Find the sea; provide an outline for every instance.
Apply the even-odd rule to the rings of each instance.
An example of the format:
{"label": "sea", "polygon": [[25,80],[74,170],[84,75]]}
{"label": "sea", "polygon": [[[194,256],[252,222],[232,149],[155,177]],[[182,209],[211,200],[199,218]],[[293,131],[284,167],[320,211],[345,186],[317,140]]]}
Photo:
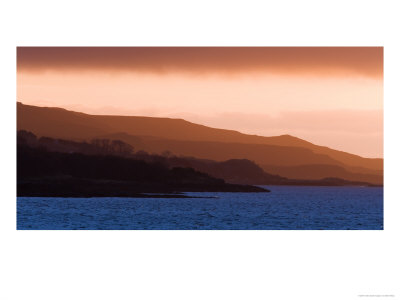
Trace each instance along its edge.
{"label": "sea", "polygon": [[17,230],[24,230],[383,230],[383,187],[315,187],[293,186],[264,186],[272,191],[268,193],[184,193],[197,198],[120,198],[110,197],[88,198],[17,197]]}

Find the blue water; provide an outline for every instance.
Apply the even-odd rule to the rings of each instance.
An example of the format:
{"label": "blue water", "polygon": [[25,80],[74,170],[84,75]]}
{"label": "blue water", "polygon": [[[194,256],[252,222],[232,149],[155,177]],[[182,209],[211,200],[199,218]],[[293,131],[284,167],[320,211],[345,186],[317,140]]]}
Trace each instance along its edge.
{"label": "blue water", "polygon": [[243,230],[339,230],[345,229],[372,230],[383,230],[383,188],[357,187],[292,187],[273,186],[269,188],[272,193],[187,193],[188,195],[203,196],[212,196],[217,198],[192,198],[188,199],[176,198],[46,198],[21,197],[17,198],[17,229],[44,229],[48,230],[61,229],[110,229],[125,230],[134,229],[138,230],[145,229],[217,229],[228,230],[232,229]]}

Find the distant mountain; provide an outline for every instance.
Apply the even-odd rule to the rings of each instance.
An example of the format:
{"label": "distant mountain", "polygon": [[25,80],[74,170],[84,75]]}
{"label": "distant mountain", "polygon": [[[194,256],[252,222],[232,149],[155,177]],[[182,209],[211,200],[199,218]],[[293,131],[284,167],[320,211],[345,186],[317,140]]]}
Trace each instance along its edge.
{"label": "distant mountain", "polygon": [[[349,179],[343,179],[338,176],[336,177],[328,177],[324,175],[317,179],[312,178],[306,179],[300,179],[297,177],[291,177],[287,178],[278,175],[274,175],[266,172],[263,169],[253,162],[246,159],[236,159],[220,162],[184,157],[170,157],[165,160],[171,166],[189,167],[217,178],[221,178],[230,183],[258,185],[304,185],[327,186],[346,186],[344,185],[368,186],[372,185],[369,180],[360,181]],[[375,183],[376,185],[380,185],[379,183]]]}
{"label": "distant mountain", "polygon": [[[248,159],[254,161],[268,171],[265,166],[276,166],[276,174],[281,175],[287,171],[286,167],[325,165],[343,168],[347,172],[356,174],[352,180],[363,181],[357,174],[375,174],[374,183],[383,182],[383,159],[371,159],[313,144],[301,139],[288,135],[269,137],[243,134],[232,130],[218,129],[196,124],[180,119],[127,116],[110,116],[92,115],[70,111],[64,109],[32,106],[17,103],[17,130],[23,129],[34,133],[39,136],[79,140],[87,140],[100,137],[121,140],[132,145],[136,149],[156,153],[168,151],[178,155],[190,156],[221,161],[232,159]],[[327,172],[328,177],[335,177],[333,173]],[[306,179],[310,174],[303,174],[307,177],[296,177]],[[314,172],[313,168],[309,168],[309,172]]]}
{"label": "distant mountain", "polygon": [[377,171],[363,169],[356,172],[352,172],[343,167],[335,165],[317,164],[311,164],[307,165],[291,166],[264,165],[262,166],[265,171],[274,174],[279,174],[282,176],[290,178],[299,178],[307,180],[315,180],[328,177],[342,178],[344,180],[368,182],[381,185],[383,184],[383,176],[376,172]]}
{"label": "distant mountain", "polygon": [[[354,185],[371,186],[368,182],[351,181],[337,178],[326,178],[314,180],[291,179],[267,173],[255,163],[246,159],[234,159],[221,162],[191,157],[178,157],[167,152],[162,155],[152,155],[142,151],[134,152],[132,146],[119,140],[95,139],[90,142],[80,142],[44,137],[37,138],[33,133],[21,129],[17,134],[17,145],[18,152],[17,161],[18,171],[17,175],[19,191],[24,190],[25,196],[28,192],[37,195],[43,188],[49,196],[57,193],[57,189],[62,189],[65,196],[68,185],[70,189],[76,190],[72,185],[83,186],[79,188],[79,192],[86,190],[85,185],[93,185],[93,179],[110,180],[129,180],[132,184],[118,182],[113,193],[120,189],[131,191],[144,188],[155,191],[160,191],[160,183],[164,183],[164,193],[166,187],[182,188],[183,183],[192,189],[209,189],[224,188],[226,192],[233,187],[222,182],[239,185],[327,185],[331,186]],[[89,193],[101,194],[105,192],[101,184],[96,189],[92,189]],[[248,187],[235,186],[233,190],[248,190]],[[181,177],[176,178],[177,170],[180,170]],[[220,178],[219,186],[214,186]],[[192,185],[187,185],[188,180]],[[46,182],[45,186],[40,182]],[[80,179],[85,179],[83,183]],[[203,184],[202,188],[199,183]],[[68,178],[72,177],[72,181]]]}

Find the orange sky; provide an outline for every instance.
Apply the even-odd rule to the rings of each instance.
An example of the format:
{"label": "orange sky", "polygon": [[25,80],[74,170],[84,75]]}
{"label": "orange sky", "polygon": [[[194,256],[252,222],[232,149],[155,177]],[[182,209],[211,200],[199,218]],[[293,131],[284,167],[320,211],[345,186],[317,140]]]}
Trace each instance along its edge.
{"label": "orange sky", "polygon": [[383,48],[376,47],[286,48],[272,47],[242,48],[42,48],[18,47],[17,52],[17,100],[29,105],[56,106],[88,113],[180,117],[190,121],[215,127],[233,129],[248,133],[264,135],[291,134],[315,143],[369,157],[383,157]]}

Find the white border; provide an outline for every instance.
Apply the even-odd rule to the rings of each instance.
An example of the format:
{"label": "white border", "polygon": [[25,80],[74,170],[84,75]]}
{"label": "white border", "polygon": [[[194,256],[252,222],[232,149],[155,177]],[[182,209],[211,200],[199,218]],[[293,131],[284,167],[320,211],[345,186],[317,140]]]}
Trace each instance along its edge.
{"label": "white border", "polygon": [[[400,297],[397,275],[399,267],[399,200],[396,175],[399,171],[398,106],[399,95],[398,76],[400,52],[396,29],[400,27],[394,1],[203,1],[199,2],[179,1],[46,1],[11,1],[4,6],[1,21],[2,34],[1,61],[2,105],[1,132],[3,140],[1,158],[1,182],[3,196],[1,200],[1,276],[0,299],[250,299],[360,299],[359,295],[396,295],[392,299]],[[15,231],[15,48],[17,46],[63,46],[67,45],[96,46],[174,46],[178,45],[253,46],[385,46],[385,231],[379,231],[182,231]]]}

